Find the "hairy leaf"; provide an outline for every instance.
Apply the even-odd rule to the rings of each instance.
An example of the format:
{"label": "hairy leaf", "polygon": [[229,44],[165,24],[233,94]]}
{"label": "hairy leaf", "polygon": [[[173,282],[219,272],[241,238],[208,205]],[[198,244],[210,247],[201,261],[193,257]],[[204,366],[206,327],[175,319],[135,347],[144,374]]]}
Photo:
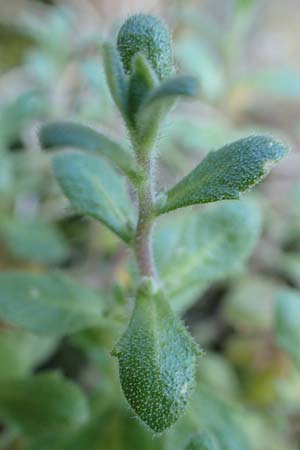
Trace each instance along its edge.
{"label": "hairy leaf", "polygon": [[127,107],[128,92],[127,87],[127,82],[120,57],[115,47],[108,43],[105,43],[103,47],[104,65],[108,85],[110,89],[111,94],[117,106],[124,116],[126,115]]}
{"label": "hairy leaf", "polygon": [[240,270],[256,244],[260,230],[260,216],[257,207],[251,203],[230,201],[211,207],[198,213],[192,212],[188,215],[176,217],[166,217],[162,224],[157,226],[154,237],[154,254],[160,276],[171,300],[172,307],[182,310],[191,305],[194,300],[199,297],[199,292],[210,283],[223,278]]}
{"label": "hairy leaf", "polygon": [[117,45],[126,73],[130,74],[132,69],[132,63],[134,58],[137,53],[143,53],[160,79],[170,76],[173,70],[173,60],[171,36],[165,24],[158,19],[150,15],[138,14],[128,18],[122,26],[119,32],[117,40]]}
{"label": "hairy leaf", "polygon": [[270,171],[275,164],[287,154],[287,149],[282,144],[267,136],[253,136],[247,138],[241,139],[225,146],[219,150],[214,152],[210,152],[198,166],[178,183],[166,193],[166,197],[157,208],[157,213],[161,214],[181,207],[199,203],[205,203],[228,199],[238,199],[241,193],[248,190],[262,180]]}
{"label": "hairy leaf", "polygon": [[141,107],[146,108],[152,104],[156,102],[161,102],[161,103],[165,100],[173,100],[180,96],[187,97],[195,97],[198,92],[198,81],[194,77],[186,76],[177,76],[166,81],[159,85],[157,88],[152,90],[147,97]]}
{"label": "hairy leaf", "polygon": [[300,291],[290,289],[282,292],[277,298],[275,322],[277,342],[281,347],[293,356],[298,363],[300,362]]}
{"label": "hairy leaf", "polygon": [[16,326],[33,333],[45,335],[61,335],[75,332],[81,329],[97,324],[102,316],[100,299],[94,293],[60,274],[32,274],[24,272],[5,272],[0,274],[0,319]]}
{"label": "hairy leaf", "polygon": [[39,133],[39,137],[41,145],[44,149],[49,150],[54,148],[69,147],[85,150],[94,153],[95,155],[104,156],[114,164],[119,169],[131,178],[137,177],[137,166],[132,156],[120,145],[99,132],[87,126],[72,122],[51,122],[43,126],[42,126]]}
{"label": "hairy leaf", "polygon": [[71,203],[71,207],[79,213],[88,215],[102,222],[126,242],[131,241],[133,225],[131,204],[127,190],[125,179],[118,174],[103,160],[87,154],[72,152],[67,152],[58,154],[53,157],[53,167],[55,176],[65,194],[69,199]]}
{"label": "hairy leaf", "polygon": [[121,383],[125,395],[129,403],[140,419],[144,422],[156,433],[161,433],[175,423],[184,411],[194,386],[194,376],[196,360],[199,351],[195,343],[179,319],[174,315],[162,293],[151,294],[142,288],[137,294],[136,303],[128,329],[123,335],[113,352],[118,358]]}
{"label": "hairy leaf", "polygon": [[0,415],[5,421],[16,425],[26,434],[32,434],[55,431],[62,431],[70,427],[79,425],[87,420],[89,416],[89,411],[87,401],[80,389],[72,382],[65,379],[60,375],[56,373],[48,373],[17,380],[13,380],[0,382]]}

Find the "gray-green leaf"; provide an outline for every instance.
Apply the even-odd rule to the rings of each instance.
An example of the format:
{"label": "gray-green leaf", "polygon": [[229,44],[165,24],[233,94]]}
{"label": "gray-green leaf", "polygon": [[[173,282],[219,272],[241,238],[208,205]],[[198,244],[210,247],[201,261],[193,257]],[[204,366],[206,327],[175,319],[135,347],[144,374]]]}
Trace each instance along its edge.
{"label": "gray-green leaf", "polygon": [[24,272],[5,272],[0,274],[0,319],[32,333],[46,335],[61,335],[75,332],[93,325],[98,324],[102,316],[101,309],[101,301],[94,293],[60,274],[32,274]]}
{"label": "gray-green leaf", "polygon": [[54,148],[69,147],[85,150],[94,153],[95,155],[104,156],[114,164],[119,169],[131,178],[135,178],[138,174],[137,166],[133,158],[126,149],[122,148],[121,145],[88,126],[72,122],[53,122],[43,125],[39,132],[39,139],[42,147],[47,150],[50,150]]}
{"label": "gray-green leaf", "polygon": [[59,153],[53,157],[53,167],[55,176],[65,194],[69,199],[71,203],[71,207],[80,213],[88,215],[102,222],[126,242],[129,243],[132,237],[133,223],[133,217],[131,204],[127,190],[125,179],[114,171],[103,159],[82,153],[72,152]]}
{"label": "gray-green leaf", "polygon": [[192,212],[188,215],[173,217],[165,217],[163,223],[157,226],[154,237],[154,254],[160,276],[168,293],[173,308],[181,310],[189,307],[194,300],[199,297],[199,292],[210,283],[223,278],[240,270],[256,244],[261,226],[259,210],[253,203],[229,201],[208,208],[198,213]]}
{"label": "gray-green leaf", "polygon": [[278,296],[276,306],[275,325],[277,342],[281,347],[293,356],[298,363],[300,362],[300,292],[296,290],[285,290]]}
{"label": "gray-green leaf", "polygon": [[48,373],[17,380],[6,381],[0,383],[0,416],[5,422],[12,423],[18,426],[25,434],[32,435],[39,433],[55,431],[62,431],[85,422],[89,416],[89,412],[87,400],[81,390],[72,382],[66,380],[60,375],[56,373]]}
{"label": "gray-green leaf", "polygon": [[287,154],[287,150],[284,145],[270,137],[264,136],[251,136],[226,145],[218,151],[210,152],[197,167],[166,193],[166,197],[160,203],[157,207],[157,214],[161,214],[181,207],[199,203],[205,203],[228,199],[238,199],[241,193],[253,187],[267,175],[275,164]]}
{"label": "gray-green leaf", "polygon": [[199,349],[186,329],[172,311],[162,293],[151,294],[142,289],[137,294],[136,303],[129,326],[117,345],[113,353],[119,360],[120,377],[123,390],[129,403],[140,419],[144,422],[156,433],[161,433],[172,425],[183,413],[188,402],[194,386],[194,376],[196,360],[199,353]]}

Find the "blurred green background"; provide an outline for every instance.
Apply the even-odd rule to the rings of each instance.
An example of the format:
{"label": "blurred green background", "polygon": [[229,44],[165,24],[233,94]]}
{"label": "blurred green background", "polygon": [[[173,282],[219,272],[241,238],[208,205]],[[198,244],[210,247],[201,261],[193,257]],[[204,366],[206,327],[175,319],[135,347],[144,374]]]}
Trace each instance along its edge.
{"label": "blurred green background", "polygon": [[[61,443],[58,436],[29,440],[4,421],[1,426],[0,449],[52,450],[149,449],[183,449],[189,435],[195,431],[195,422],[215,433],[220,442],[219,450],[300,450],[300,92],[300,0],[140,0],[130,1],[108,0],[73,0],[65,1],[1,0],[0,5],[0,271],[23,269],[36,273],[58,268],[103,294],[107,315],[106,325],[61,340],[35,337],[0,321],[0,382],[55,368],[90,392],[95,389],[92,400],[95,421]],[[37,129],[42,122],[55,119],[75,119],[106,131],[113,137],[126,140],[125,132],[106,87],[102,59],[102,43],[109,37],[113,37],[120,24],[130,13],[145,12],[162,16],[171,28],[175,42],[175,55],[178,72],[197,76],[201,86],[201,98],[191,103],[181,102],[171,114],[161,140],[159,185],[167,184],[187,173],[206,153],[230,141],[255,132],[270,133],[289,144],[292,152],[248,198],[255,206],[261,231],[252,255],[242,268],[222,270],[205,284],[197,272],[185,294],[174,294],[174,307],[181,312],[192,333],[207,353],[199,363],[198,385],[188,417],[184,418],[166,439],[154,440],[132,417],[126,406],[117,404],[122,396],[109,352],[127,321],[128,311],[124,306],[123,291],[130,291],[134,277],[127,252],[117,239],[101,225],[72,212],[52,176],[48,158],[40,149],[37,138]],[[162,230],[161,240],[168,250],[169,242]]]}

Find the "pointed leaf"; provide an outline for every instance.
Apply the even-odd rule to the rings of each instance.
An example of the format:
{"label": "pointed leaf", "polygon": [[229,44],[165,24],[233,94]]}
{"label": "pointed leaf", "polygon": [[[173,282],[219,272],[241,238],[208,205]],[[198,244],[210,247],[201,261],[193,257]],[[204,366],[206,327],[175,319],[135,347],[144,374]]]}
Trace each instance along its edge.
{"label": "pointed leaf", "polygon": [[191,172],[172,188],[168,191],[165,198],[157,208],[157,213],[161,214],[181,207],[199,203],[205,203],[228,199],[239,199],[240,193],[248,190],[262,180],[270,171],[273,166],[287,154],[287,149],[280,143],[270,137],[264,136],[253,136],[247,138],[241,139],[225,146],[219,150],[214,152],[210,152],[200,164]]}
{"label": "pointed leaf", "polygon": [[250,203],[233,201],[220,204],[197,213],[192,212],[188,215],[166,218],[162,224],[157,226],[154,237],[154,255],[157,262],[159,273],[171,302],[173,308],[181,310],[187,308],[195,299],[199,298],[199,292],[210,283],[225,277],[240,270],[256,244],[261,226],[260,215],[256,206]]}
{"label": "pointed leaf", "polygon": [[88,215],[102,222],[109,228],[122,238],[125,242],[129,242],[132,237],[133,222],[132,217],[132,209],[124,178],[118,174],[103,160],[86,154],[74,152],[67,152],[58,154],[53,157],[53,168],[55,176],[65,194],[69,199],[71,203],[71,207],[80,213]]}
{"label": "pointed leaf", "polygon": [[172,425],[183,413],[187,404],[194,386],[194,376],[196,360],[199,351],[194,341],[178,318],[174,315],[162,293],[152,294],[141,288],[137,295],[135,308],[128,328],[115,348],[114,353],[118,358],[121,383],[125,395],[129,403],[140,419],[144,422],[156,433],[161,433]]}
{"label": "pointed leaf", "polygon": [[277,342],[281,347],[293,356],[298,363],[300,362],[300,291],[290,289],[283,292],[277,297],[275,324]]}
{"label": "pointed leaf", "polygon": [[34,435],[37,433],[66,430],[70,427],[79,425],[87,420],[89,415],[88,404],[81,390],[72,382],[66,380],[60,375],[56,373],[48,373],[17,380],[0,382],[0,416],[7,422],[17,425],[25,434]]}
{"label": "pointed leaf", "polygon": [[101,133],[87,126],[78,123],[70,122],[51,122],[41,127],[39,134],[39,139],[42,147],[47,150],[50,150],[54,148],[69,147],[85,150],[93,153],[96,155],[103,156],[112,162],[120,170],[131,178],[135,178],[137,175],[138,169],[132,156],[116,142],[110,139]]}
{"label": "pointed leaf", "polygon": [[122,63],[118,52],[115,47],[108,43],[105,43],[103,47],[104,69],[105,67],[106,76],[109,88],[113,98],[117,106],[122,113],[126,115],[127,107],[127,100],[128,96],[127,87],[127,80],[124,72]]}
{"label": "pointed leaf", "polygon": [[96,294],[60,274],[32,274],[24,272],[5,272],[0,274],[0,319],[30,332],[38,334],[49,335],[61,335],[75,332],[98,323],[102,316],[101,311],[101,304]]}

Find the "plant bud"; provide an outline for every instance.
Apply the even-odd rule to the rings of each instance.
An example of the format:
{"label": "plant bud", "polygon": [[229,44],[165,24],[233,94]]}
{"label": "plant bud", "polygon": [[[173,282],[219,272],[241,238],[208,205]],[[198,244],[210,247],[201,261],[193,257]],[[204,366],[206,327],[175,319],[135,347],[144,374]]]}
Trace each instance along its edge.
{"label": "plant bud", "polygon": [[117,45],[123,64],[125,72],[130,75],[132,68],[133,57],[138,53],[143,53],[151,65],[160,80],[164,79],[171,75],[173,71],[173,61],[171,37],[166,25],[156,18],[150,15],[139,14],[132,16],[124,23],[119,32],[117,40]]}

